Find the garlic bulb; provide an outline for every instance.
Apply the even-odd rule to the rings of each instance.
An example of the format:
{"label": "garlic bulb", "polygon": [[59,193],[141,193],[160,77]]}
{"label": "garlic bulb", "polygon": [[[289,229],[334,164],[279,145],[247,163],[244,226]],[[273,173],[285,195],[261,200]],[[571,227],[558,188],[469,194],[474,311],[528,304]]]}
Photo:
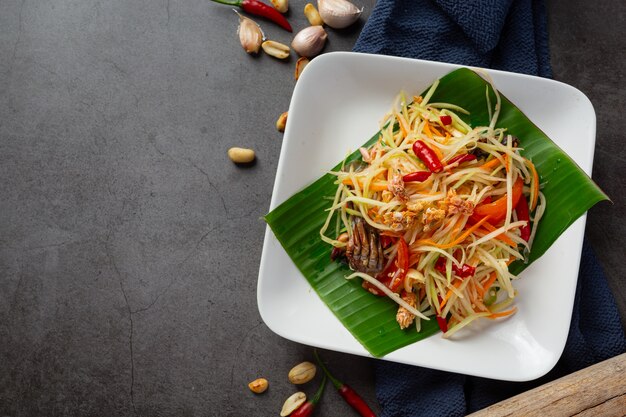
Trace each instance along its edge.
{"label": "garlic bulb", "polygon": [[247,53],[258,53],[264,38],[264,35],[259,25],[252,20],[237,13],[239,15],[240,21],[237,32],[242,46]]}
{"label": "garlic bulb", "polygon": [[349,26],[357,21],[363,10],[362,8],[360,9],[348,0],[318,0],[318,7],[319,13],[325,24],[336,29],[341,29]]}
{"label": "garlic bulb", "polygon": [[311,58],[319,54],[323,47],[328,36],[322,26],[309,26],[296,34],[291,44],[292,48],[300,55],[309,58]]}

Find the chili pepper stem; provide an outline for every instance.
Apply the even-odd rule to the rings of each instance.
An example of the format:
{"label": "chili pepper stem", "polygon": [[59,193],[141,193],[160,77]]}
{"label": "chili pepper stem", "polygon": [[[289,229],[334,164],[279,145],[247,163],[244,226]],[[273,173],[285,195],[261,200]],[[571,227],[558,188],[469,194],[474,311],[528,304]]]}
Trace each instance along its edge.
{"label": "chili pepper stem", "polygon": [[234,6],[241,7],[242,3],[242,1],[240,0],[211,0],[214,2],[223,4],[228,5]]}
{"label": "chili pepper stem", "polygon": [[333,376],[326,367],[321,360],[318,354],[317,349],[314,349],[314,355],[317,362],[320,366],[324,372],[326,376],[330,379],[332,383],[335,387],[336,389],[340,389],[343,385],[343,383],[342,383]]}
{"label": "chili pepper stem", "polygon": [[327,379],[327,375],[324,375],[324,376],[320,385],[314,396],[310,401],[314,404],[317,404],[323,394],[326,385]]}

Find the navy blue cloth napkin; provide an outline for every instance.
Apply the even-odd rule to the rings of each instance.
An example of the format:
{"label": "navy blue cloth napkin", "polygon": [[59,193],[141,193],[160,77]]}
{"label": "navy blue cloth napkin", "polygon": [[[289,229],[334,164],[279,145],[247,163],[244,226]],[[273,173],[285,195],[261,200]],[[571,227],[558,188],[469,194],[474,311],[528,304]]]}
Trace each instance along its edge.
{"label": "navy blue cloth napkin", "polygon": [[[416,58],[498,69],[547,77],[551,76],[544,0],[379,0],[355,45],[354,51]],[[519,383],[497,381],[381,361],[376,362],[376,390],[383,417],[430,416],[461,416],[480,409],[564,375],[617,355],[626,351],[626,341],[615,302],[603,272],[590,246],[585,241],[583,250],[573,315],[567,343],[561,358],[553,370],[543,377],[534,381]]]}

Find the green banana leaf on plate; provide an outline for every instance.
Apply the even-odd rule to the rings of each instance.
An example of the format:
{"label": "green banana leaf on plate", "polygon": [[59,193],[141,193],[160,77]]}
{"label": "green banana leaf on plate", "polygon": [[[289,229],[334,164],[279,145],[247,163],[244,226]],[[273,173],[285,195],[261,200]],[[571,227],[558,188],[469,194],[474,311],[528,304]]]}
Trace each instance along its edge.
{"label": "green banana leaf on plate", "polygon": [[[401,330],[395,320],[396,304],[385,297],[377,297],[362,289],[360,282],[346,280],[345,276],[351,272],[346,265],[332,261],[329,256],[332,248],[320,239],[319,231],[326,219],[327,209],[336,190],[336,177],[326,174],[287,200],[264,217],[266,221],[289,256],[322,300],[354,337],[374,356],[381,357],[395,350],[437,333],[439,329],[435,320],[423,321],[421,332]],[[511,271],[517,275],[543,254],[572,223],[598,202],[609,199],[579,166],[536,126],[513,104],[502,95],[502,108],[496,127],[505,127],[509,133],[519,138],[524,156],[533,161],[539,174],[543,192],[547,201],[547,209],[542,219],[527,263],[518,262],[511,265]],[[453,103],[471,112],[463,120],[472,126],[487,125],[489,120],[486,92],[488,88],[491,103],[495,103],[495,95],[489,84],[475,72],[466,68],[461,68],[442,77],[431,101]],[[347,158],[347,162],[361,158],[358,150]],[[377,134],[365,143],[365,147],[378,139]],[[337,170],[341,163],[327,168]]]}

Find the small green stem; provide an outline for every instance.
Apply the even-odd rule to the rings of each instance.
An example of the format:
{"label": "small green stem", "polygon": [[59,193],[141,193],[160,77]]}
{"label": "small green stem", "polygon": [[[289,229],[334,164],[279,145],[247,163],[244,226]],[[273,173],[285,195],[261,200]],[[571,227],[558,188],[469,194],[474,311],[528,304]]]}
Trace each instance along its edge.
{"label": "small green stem", "polygon": [[314,355],[318,364],[319,364],[322,369],[327,377],[329,378],[337,390],[339,390],[344,384],[340,381],[333,377],[333,376],[328,370],[321,360],[318,354],[316,349],[314,349]]}
{"label": "small green stem", "polygon": [[241,7],[242,3],[242,1],[240,0],[231,0],[233,1],[225,0],[210,0],[217,3],[234,6]]}
{"label": "small green stem", "polygon": [[314,396],[310,402],[314,403],[312,404],[317,404],[319,401],[324,391],[327,379],[327,376],[325,375],[320,386]]}

